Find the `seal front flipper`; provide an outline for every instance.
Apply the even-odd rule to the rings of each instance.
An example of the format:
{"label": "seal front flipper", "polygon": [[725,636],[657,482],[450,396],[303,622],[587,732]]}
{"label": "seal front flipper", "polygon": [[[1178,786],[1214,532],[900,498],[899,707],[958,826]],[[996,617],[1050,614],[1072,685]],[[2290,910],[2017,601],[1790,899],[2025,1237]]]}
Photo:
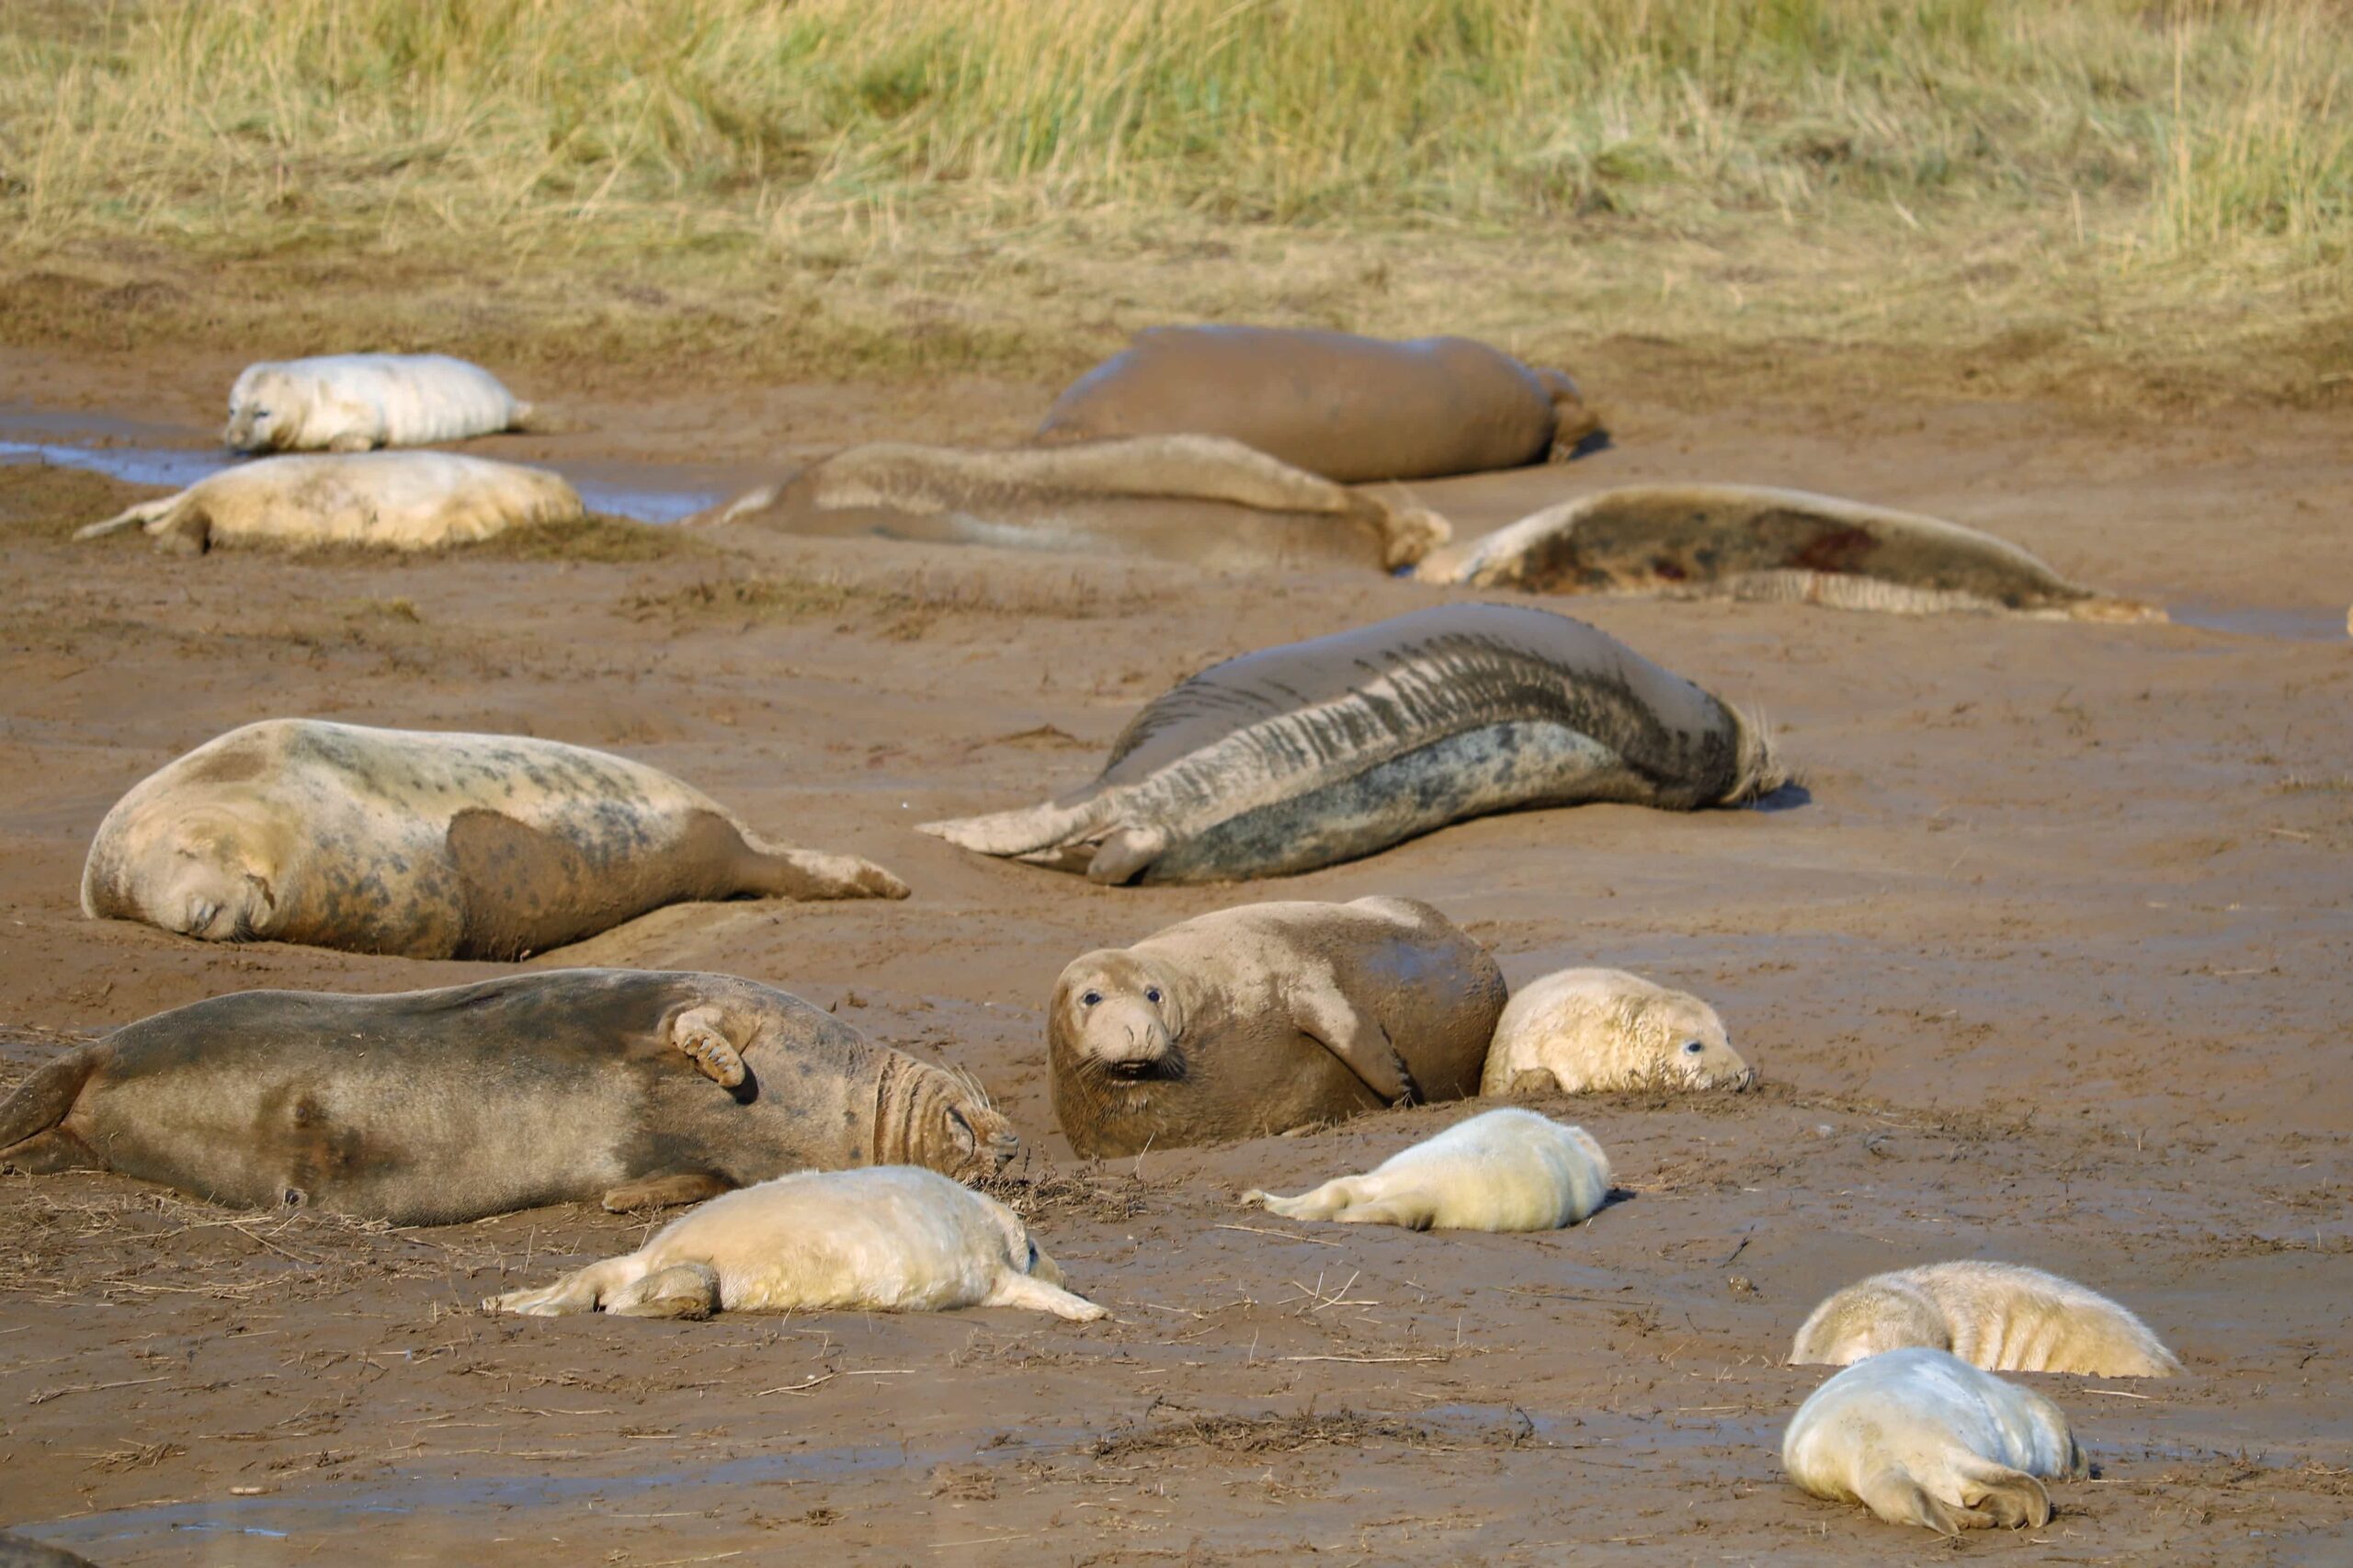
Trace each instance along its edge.
{"label": "seal front flipper", "polygon": [[1089,860],[1085,871],[1088,881],[1102,885],[1120,885],[1134,880],[1165,851],[1170,841],[1167,831],[1157,827],[1121,826],[1105,837]]}
{"label": "seal front flipper", "polygon": [[684,1262],[658,1269],[610,1293],[602,1302],[602,1310],[612,1314],[637,1317],[702,1321],[720,1310],[722,1283],[715,1269],[706,1262]]}
{"label": "seal front flipper", "polygon": [[708,1077],[722,1086],[732,1089],[743,1084],[747,1073],[740,1052],[726,1028],[727,1015],[718,1006],[705,1006],[688,1009],[672,1020],[668,1030],[670,1046],[691,1059]]}
{"label": "seal front flipper", "polygon": [[640,1177],[608,1189],[602,1197],[601,1206],[611,1213],[643,1208],[672,1206],[698,1202],[734,1189],[735,1184],[710,1171],[694,1173],[668,1173]]}
{"label": "seal front flipper", "polygon": [[1294,1027],[1332,1052],[1385,1103],[1392,1106],[1414,1103],[1422,1097],[1407,1064],[1379,1021],[1359,1010],[1338,987],[1336,977],[1328,972],[1300,978],[1287,998]]}

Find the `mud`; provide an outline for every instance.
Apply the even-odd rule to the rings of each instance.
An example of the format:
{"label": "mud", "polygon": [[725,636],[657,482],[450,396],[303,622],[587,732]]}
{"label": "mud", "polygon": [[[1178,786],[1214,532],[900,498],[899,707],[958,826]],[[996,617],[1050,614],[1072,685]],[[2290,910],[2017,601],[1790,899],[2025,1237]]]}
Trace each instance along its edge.
{"label": "mud", "polygon": [[[1267,889],[1103,888],[961,853],[912,825],[1036,796],[1101,753],[1138,705],[1213,660],[1469,595],[1335,570],[1229,578],[1173,567],[849,540],[693,539],[616,525],[580,551],[493,549],[402,562],[248,551],[183,562],[69,544],[68,529],[150,493],[94,472],[0,460],[0,1081],[123,1019],[242,986],[405,990],[506,971],[261,944],[226,949],[77,915],[74,881],[91,830],[130,783],[209,736],[273,713],[543,735],[639,756],[793,836],[891,864],[915,890],[905,903],[679,905],[531,962],[722,969],[789,988],[892,1044],[976,1073],[1036,1147],[1004,1195],[1111,1323],[1073,1327],[1011,1312],[665,1323],[487,1320],[472,1302],[641,1243],[654,1219],[567,1207],[435,1231],[231,1213],[103,1175],[0,1180],[0,1523],[110,1563],[504,1561],[1124,1563],[1252,1561],[1868,1564],[1999,1553],[2005,1562],[2336,1563],[2353,1559],[2353,1099],[2344,1022],[2353,1007],[2353,656],[2340,628],[2353,583],[2353,451],[2341,416],[2277,412],[2131,424],[2053,406],[1852,404],[1805,426],[1609,388],[1613,447],[1570,465],[1411,486],[1470,536],[1606,484],[1682,479],[1796,485],[1949,517],[2018,541],[2071,576],[2200,614],[2203,624],[2109,626],[1861,616],[1793,606],[1581,601],[1563,607],[1775,722],[1803,785],[1757,810],[1685,816],[1603,805],[1483,819]],[[1620,1191],[1584,1226],[1544,1235],[1440,1235],[1290,1224],[1233,1203],[1364,1167],[1479,1108],[1387,1111],[1305,1135],[1082,1165],[1047,1104],[1042,1009],[1066,960],[1243,898],[1425,897],[1493,947],[1515,982],[1573,964],[1612,964],[1710,998],[1764,1079],[1749,1095],[1540,1101],[1601,1141]],[[1779,1364],[1819,1297],[1873,1270],[1976,1255],[2045,1267],[2124,1301],[2184,1357],[2188,1375],[2162,1383],[2042,1376],[2096,1465],[2042,1531],[1944,1546],[1797,1494],[1778,1472],[1779,1426],[1827,1370]],[[720,397],[656,380],[637,409],[581,397],[576,432],[470,442],[485,456],[584,466],[645,491],[726,490],[847,438],[1012,439],[1051,388],[784,389]],[[0,353],[0,441],[204,449],[235,360],[63,359]]]}

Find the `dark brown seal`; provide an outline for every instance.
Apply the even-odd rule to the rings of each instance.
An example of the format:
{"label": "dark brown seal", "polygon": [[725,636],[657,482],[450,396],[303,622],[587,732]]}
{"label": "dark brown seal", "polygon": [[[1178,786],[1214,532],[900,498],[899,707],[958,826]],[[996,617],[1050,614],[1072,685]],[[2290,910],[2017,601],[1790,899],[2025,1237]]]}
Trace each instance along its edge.
{"label": "dark brown seal", "polygon": [[961,1176],[984,1174],[1019,1147],[1009,1125],[969,1080],[882,1046],[790,994],[732,976],[691,972],[574,970],[517,974],[469,985],[379,996],[257,990],[213,998],[134,1022],[40,1069],[0,1106],[0,1165],[36,1174],[100,1168],[244,1209],[307,1206],[402,1223],[444,1223],[549,1203],[601,1200],[610,1209],[688,1201],[797,1170],[911,1163]]}
{"label": "dark brown seal", "polygon": [[1424,478],[1522,466],[1564,451],[1599,426],[1569,377],[1556,370],[1536,370],[1488,345],[1450,335],[1395,341],[1330,332],[1237,325],[1198,325],[1151,328],[1061,393],[1038,433],[1042,442],[1187,433],[1228,437],[1299,468],[1340,483]]}
{"label": "dark brown seal", "polygon": [[1290,902],[1242,905],[1182,922],[1125,949],[1095,950],[1071,961],[1059,979],[1049,1011],[1049,1059],[1055,1115],[1076,1153],[1088,1157],[1264,1135],[1394,1105],[1475,1095],[1488,1043],[1506,1001],[1506,984],[1491,955],[1431,905],[1410,900],[1373,897],[1345,903]]}

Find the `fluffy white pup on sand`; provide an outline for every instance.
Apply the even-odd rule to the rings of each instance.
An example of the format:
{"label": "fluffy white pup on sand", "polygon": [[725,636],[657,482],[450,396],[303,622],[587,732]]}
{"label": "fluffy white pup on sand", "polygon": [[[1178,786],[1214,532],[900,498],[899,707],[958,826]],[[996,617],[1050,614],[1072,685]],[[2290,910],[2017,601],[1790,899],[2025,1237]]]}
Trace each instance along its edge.
{"label": "fluffy white pup on sand", "polygon": [[322,450],[356,453],[381,447],[420,445],[523,428],[533,419],[532,406],[517,399],[489,370],[445,355],[351,354],[256,363],[244,369],[232,389],[224,444],[242,452]]}
{"label": "fluffy white pup on sand", "polygon": [[636,1316],[702,1319],[714,1312],[854,1311],[923,1312],[977,1306],[1029,1307],[1077,1322],[1104,1318],[1108,1312],[1063,1288],[1060,1268],[1033,1243],[1024,1223],[1006,1206],[926,1168],[896,1165],[789,1175],[710,1199],[665,1227],[638,1252],[579,1268],[549,1287],[487,1298],[483,1310],[546,1316],[597,1311]]}
{"label": "fluffy white pup on sand", "polygon": [[289,456],[264,459],[213,473],[176,494],[147,502],[76,531],[75,539],[91,539],[139,525],[165,551],[200,554],[217,541],[266,541],[287,545],[348,544],[416,551],[486,539],[513,528],[578,522],[586,515],[579,496],[562,477],[539,469],[442,452],[385,452],[335,456]]}
{"label": "fluffy white pup on sand", "polygon": [[2040,1478],[2082,1476],[2087,1469],[2063,1414],[2049,1399],[1978,1369],[1942,1350],[1916,1347],[1874,1355],[1836,1374],[1803,1403],[1787,1428],[1782,1448],[1784,1468],[1802,1490],[1833,1501],[1858,1501],[1890,1523],[1918,1525],[1949,1536],[1968,1528],[2043,1526],[2052,1511]]}
{"label": "fluffy white pup on sand", "polygon": [[1513,992],[1496,1027],[1482,1074],[1482,1096],[1604,1092],[1648,1087],[1744,1089],[1755,1082],[1755,1072],[1731,1046],[1722,1019],[1708,1003],[1619,970],[1574,969],[1550,973]]}
{"label": "fluffy white pup on sand", "polygon": [[1790,1358],[1794,1363],[1847,1364],[1894,1347],[1923,1346],[1948,1350],[1973,1366],[1993,1370],[2165,1378],[2180,1371],[2180,1362],[2137,1316],[2115,1301],[2065,1278],[2035,1268],[2000,1262],[1956,1261],[1872,1276],[1824,1300],[1799,1330]]}
{"label": "fluffy white pup on sand", "polygon": [[1514,1232],[1555,1229],[1582,1221],[1600,1206],[1610,1187],[1609,1163],[1597,1142],[1580,1128],[1561,1124],[1530,1111],[1510,1108],[1478,1115],[1392,1156],[1367,1175],[1336,1178],[1290,1199],[1253,1189],[1243,1198],[1286,1218],[1398,1225],[1409,1228]]}

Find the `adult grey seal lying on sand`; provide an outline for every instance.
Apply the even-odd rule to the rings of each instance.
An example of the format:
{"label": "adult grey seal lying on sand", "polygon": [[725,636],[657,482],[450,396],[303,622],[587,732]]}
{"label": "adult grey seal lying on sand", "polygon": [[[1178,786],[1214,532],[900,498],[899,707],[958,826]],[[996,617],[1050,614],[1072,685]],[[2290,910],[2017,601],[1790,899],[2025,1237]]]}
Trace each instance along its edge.
{"label": "adult grey seal lying on sand", "polygon": [[921,825],[923,830],[975,851],[1084,873],[1097,882],[1199,882],[1296,873],[1370,854],[1461,818],[1526,807],[1616,801],[1680,810],[1745,802],[1787,781],[1761,730],[1727,705],[1585,623],[1528,607],[1477,604],[1432,608],[1344,632],[1245,655],[1205,670],[1148,705],[1125,729],[1097,780],[1039,807]]}
{"label": "adult grey seal lying on sand", "polygon": [[1238,325],[1198,325],[1149,328],[1062,393],[1038,433],[1041,442],[1187,432],[1228,437],[1297,467],[1343,483],[1434,477],[1525,465],[1565,451],[1599,425],[1568,376],[1556,370],[1535,370],[1486,344],[1447,336],[1392,341],[1331,332]]}
{"label": "adult grey seal lying on sand", "polygon": [[103,819],[85,864],[81,906],[89,917],[138,919],[203,940],[268,939],[424,958],[515,959],[581,939],[670,903],[748,896],[817,899],[905,896],[904,884],[865,859],[764,844],[718,804],[676,778],[628,758],[537,738],[375,729],[312,720],[270,720],[242,727],[189,752],[135,786]]}
{"label": "adult grey seal lying on sand", "polygon": [[1825,1298],[1799,1330],[1790,1359],[1796,1363],[1847,1364],[1889,1349],[1917,1345],[1944,1349],[1985,1370],[2166,1378],[2181,1371],[2180,1361],[2135,1314],[2109,1299],[2063,1278],[2025,1266],[1988,1261],[1955,1261],[1873,1276]]}
{"label": "adult grey seal lying on sand", "polygon": [[1102,1319],[1106,1311],[1064,1289],[1063,1272],[1008,1207],[929,1171],[903,1165],[850,1171],[795,1173],[714,1199],[666,1226],[637,1252],[577,1269],[549,1287],[488,1298],[483,1310],[543,1316],[597,1311],[630,1316],[702,1319],[716,1312],[926,1312],[993,1305],[1043,1311],[1074,1322]]}
{"label": "adult grey seal lying on sand", "polygon": [[446,355],[349,354],[252,363],[241,373],[232,390],[224,445],[242,452],[318,450],[358,452],[380,447],[423,445],[528,427],[534,422],[533,406],[516,398],[489,370]]}
{"label": "adult grey seal lying on sand", "polygon": [[213,473],[175,494],[142,504],[76,531],[75,539],[93,539],[137,525],[169,552],[199,554],[220,541],[308,546],[344,544],[413,551],[482,540],[512,528],[576,523],[586,515],[579,496],[562,477],[540,470],[457,454],[426,451],[267,458]]}
{"label": "adult grey seal lying on sand", "polygon": [[2042,1478],[2083,1476],[2088,1469],[2062,1411],[2041,1394],[1994,1377],[1940,1350],[1907,1347],[1870,1357],[1832,1377],[1800,1407],[1785,1433],[1781,1457],[1787,1471],[1802,1490],[1832,1501],[1858,1501],[1887,1522],[1922,1526],[1949,1536],[1967,1528],[2044,1526],[2052,1513]]}
{"label": "adult grey seal lying on sand", "polygon": [[870,535],[901,540],[1161,558],[1226,571],[1336,562],[1391,570],[1417,562],[1451,535],[1444,519],[1400,499],[1354,492],[1221,437],[1182,434],[1106,440],[1040,449],[972,449],[884,442],[855,447],[815,463],[784,484],[754,490],[704,517],[710,522],[751,521],[801,535]]}
{"label": "adult grey seal lying on sand", "polygon": [[1426,580],[1546,593],[1607,593],[1816,603],[1848,608],[1909,613],[1963,610],[2012,612],[2045,618],[2113,621],[2163,620],[2163,611],[2073,585],[2028,551],[1992,536],[1936,518],[1802,492],[1748,485],[1658,485],[1618,487],[1547,508],[1469,546],[1457,559],[1427,561],[1417,574]]}
{"label": "adult grey seal lying on sand", "polygon": [[101,1168],[239,1208],[306,1206],[401,1223],[447,1223],[547,1203],[601,1200],[609,1209],[691,1201],[799,1169],[915,1164],[961,1176],[986,1174],[1019,1148],[1010,1126],[970,1080],[868,1040],[849,1026],[788,993],[723,974],[572,969],[517,974],[463,986],[378,996],[258,990],[217,997],[131,1023],[37,1070],[0,1108],[0,1164],[34,1174]]}
{"label": "adult grey seal lying on sand", "polygon": [[1608,1162],[1598,1142],[1584,1131],[1523,1109],[1504,1108],[1475,1116],[1393,1155],[1368,1174],[1335,1178],[1292,1199],[1253,1189],[1242,1199],[1289,1219],[1396,1225],[1404,1228],[1519,1232],[1556,1229],[1579,1222],[1601,1207],[1612,1185]]}
{"label": "adult grey seal lying on sand", "polygon": [[1232,907],[1175,925],[1124,949],[1095,950],[1074,960],[1060,975],[1048,1014],[1050,1081],[1057,1118],[1075,1151],[1086,1158],[1263,1135],[1410,1101],[1453,1099],[1474,1093],[1488,1041],[1506,998],[1505,981],[1490,954],[1433,907],[1416,901],[1373,897],[1345,903],[1283,902]]}

